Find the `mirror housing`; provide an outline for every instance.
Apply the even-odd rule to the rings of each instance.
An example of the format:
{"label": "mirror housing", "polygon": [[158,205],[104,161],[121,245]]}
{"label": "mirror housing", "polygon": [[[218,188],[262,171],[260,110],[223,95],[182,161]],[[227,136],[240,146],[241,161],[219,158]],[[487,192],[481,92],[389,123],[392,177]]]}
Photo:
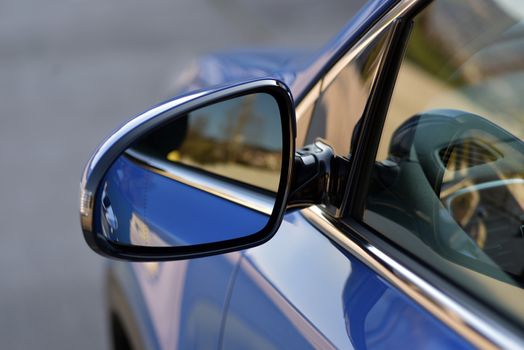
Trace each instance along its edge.
{"label": "mirror housing", "polygon": [[[256,246],[268,240],[273,236],[280,225],[286,208],[291,187],[292,171],[295,152],[295,140],[296,130],[293,100],[289,89],[279,80],[265,79],[209,90],[196,92],[173,99],[157,106],[143,113],[130,121],[115,132],[97,149],[87,164],[82,177],[80,196],[80,220],[84,237],[89,246],[98,253],[107,257],[136,261],[155,261],[184,259],[224,253]],[[277,189],[274,195],[274,205],[266,224],[259,232],[246,232],[240,236],[195,244],[155,246],[124,244],[111,238],[107,231],[108,225],[117,227],[119,224],[109,203],[105,201],[107,190],[106,175],[116,163],[138,140],[195,111],[241,97],[256,94],[266,94],[271,96],[277,104],[280,115],[280,131],[282,135],[280,174]]]}

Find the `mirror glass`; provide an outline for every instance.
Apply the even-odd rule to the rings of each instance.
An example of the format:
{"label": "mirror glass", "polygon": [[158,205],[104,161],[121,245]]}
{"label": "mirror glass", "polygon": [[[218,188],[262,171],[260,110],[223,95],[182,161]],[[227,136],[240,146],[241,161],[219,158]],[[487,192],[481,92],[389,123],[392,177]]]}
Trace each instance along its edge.
{"label": "mirror glass", "polygon": [[95,222],[110,241],[121,244],[141,246],[184,246],[218,242],[248,236],[259,232],[267,225],[274,206],[281,176],[283,139],[279,106],[274,97],[266,93],[253,93],[212,104],[183,115],[174,115],[168,122],[136,140],[110,167],[98,189],[95,210]]}

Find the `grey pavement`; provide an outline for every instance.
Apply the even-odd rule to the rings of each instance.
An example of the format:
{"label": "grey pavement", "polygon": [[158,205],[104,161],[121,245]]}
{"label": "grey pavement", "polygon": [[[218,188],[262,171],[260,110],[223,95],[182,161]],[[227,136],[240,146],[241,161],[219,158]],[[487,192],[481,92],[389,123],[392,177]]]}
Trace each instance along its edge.
{"label": "grey pavement", "polygon": [[130,117],[169,96],[172,83],[193,58],[204,53],[241,47],[318,47],[340,29],[354,10],[352,0],[292,0],[288,1],[222,0],[139,1],[77,0],[5,0],[0,3],[0,317],[0,349],[103,349],[108,347],[102,283],[104,260],[88,249],[81,235],[77,215],[79,181],[82,168],[90,153],[109,132]]}

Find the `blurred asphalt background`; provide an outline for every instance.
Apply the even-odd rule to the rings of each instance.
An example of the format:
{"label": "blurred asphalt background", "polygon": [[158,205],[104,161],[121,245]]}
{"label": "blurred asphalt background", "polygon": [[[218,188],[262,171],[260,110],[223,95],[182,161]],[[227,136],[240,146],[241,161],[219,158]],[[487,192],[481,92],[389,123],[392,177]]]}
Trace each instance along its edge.
{"label": "blurred asphalt background", "polygon": [[0,4],[0,335],[0,349],[104,349],[108,346],[102,281],[104,260],[88,249],[81,235],[78,219],[78,186],[83,165],[94,148],[111,131],[133,115],[170,96],[174,80],[195,57],[205,53],[243,47],[318,48],[337,32],[354,12],[352,0],[258,0],[160,0],[156,1],[120,0],[2,0]]}

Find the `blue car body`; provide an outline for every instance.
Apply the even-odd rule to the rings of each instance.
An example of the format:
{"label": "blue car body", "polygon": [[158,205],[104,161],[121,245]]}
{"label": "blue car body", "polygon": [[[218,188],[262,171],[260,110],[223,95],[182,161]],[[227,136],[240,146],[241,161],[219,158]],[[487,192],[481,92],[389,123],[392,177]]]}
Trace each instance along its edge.
{"label": "blue car body", "polygon": [[[114,328],[123,329],[129,342],[139,347],[169,349],[243,349],[253,347],[275,349],[299,349],[316,348],[329,349],[460,348],[469,348],[473,346],[403,292],[383,278],[373,269],[329,239],[298,210],[287,214],[277,234],[268,242],[258,247],[238,252],[184,261],[145,263],[108,262],[108,307]],[[322,51],[313,53],[281,52],[239,52],[209,56],[199,61],[197,73],[184,83],[183,90],[187,91],[228,82],[270,76],[280,79],[290,87],[298,104],[307,92],[333,63],[374,23],[398,2],[391,0],[368,3]],[[129,176],[143,176],[137,168]],[[212,220],[202,224],[213,225]]]}

